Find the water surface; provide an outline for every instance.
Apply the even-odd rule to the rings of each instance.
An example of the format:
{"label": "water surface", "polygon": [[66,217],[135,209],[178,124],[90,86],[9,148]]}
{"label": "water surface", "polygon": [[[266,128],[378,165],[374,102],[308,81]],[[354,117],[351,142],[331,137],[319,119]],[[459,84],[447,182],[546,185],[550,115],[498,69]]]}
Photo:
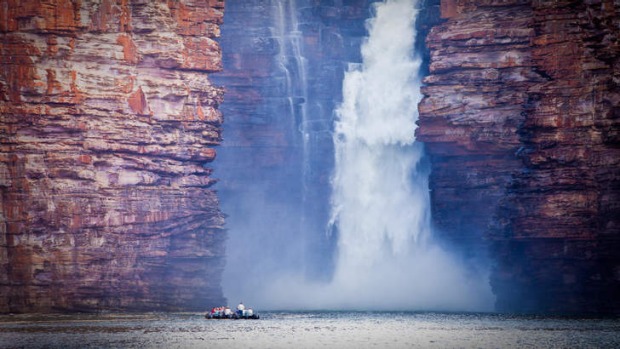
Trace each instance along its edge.
{"label": "water surface", "polygon": [[261,312],[261,320],[206,320],[201,313],[77,315],[17,315],[0,317],[0,348],[6,348],[620,348],[620,319],[591,319],[515,316],[492,314],[470,314],[399,312]]}

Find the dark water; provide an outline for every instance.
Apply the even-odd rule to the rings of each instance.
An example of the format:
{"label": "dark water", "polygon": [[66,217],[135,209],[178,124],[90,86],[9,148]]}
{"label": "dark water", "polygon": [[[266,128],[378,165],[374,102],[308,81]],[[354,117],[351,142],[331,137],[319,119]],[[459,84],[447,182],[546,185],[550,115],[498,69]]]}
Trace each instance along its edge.
{"label": "dark water", "polygon": [[200,313],[85,315],[28,315],[0,316],[0,348],[6,348],[620,348],[620,319],[586,319],[512,316],[492,314],[465,314],[378,312],[263,312],[260,320],[206,320]]}

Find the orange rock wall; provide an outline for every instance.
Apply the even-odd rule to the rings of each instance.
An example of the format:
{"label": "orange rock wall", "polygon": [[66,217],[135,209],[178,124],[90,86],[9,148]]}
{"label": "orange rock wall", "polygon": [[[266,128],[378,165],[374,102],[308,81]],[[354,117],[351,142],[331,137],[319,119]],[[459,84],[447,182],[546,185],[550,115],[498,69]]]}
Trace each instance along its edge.
{"label": "orange rock wall", "polygon": [[198,310],[224,301],[220,286],[224,252],[223,218],[213,186],[210,164],[215,158],[215,147],[220,143],[222,117],[218,109],[224,91],[210,84],[209,75],[222,69],[218,37],[224,9],[224,0],[141,1],[137,0],[46,0],[40,1],[0,0],[0,198],[0,312],[26,312],[60,310]]}
{"label": "orange rock wall", "polygon": [[426,41],[431,54],[430,73],[425,79],[424,98],[420,106],[419,139],[425,142],[432,161],[431,187],[434,220],[444,236],[461,246],[470,246],[473,252],[485,244],[493,267],[491,281],[496,296],[498,310],[570,313],[620,313],[620,204],[620,59],[620,5],[613,1],[560,1],[498,0],[442,0],[441,9],[445,21],[433,28]]}

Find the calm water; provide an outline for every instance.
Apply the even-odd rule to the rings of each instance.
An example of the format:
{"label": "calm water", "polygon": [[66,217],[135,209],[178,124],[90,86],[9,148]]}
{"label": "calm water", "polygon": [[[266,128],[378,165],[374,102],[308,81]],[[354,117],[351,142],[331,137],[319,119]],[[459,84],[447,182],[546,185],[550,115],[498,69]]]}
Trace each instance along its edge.
{"label": "calm water", "polygon": [[121,315],[32,315],[0,316],[0,348],[265,348],[620,348],[620,319],[588,319],[529,317],[486,314],[401,313],[391,312],[262,312],[260,320],[206,320],[198,313]]}

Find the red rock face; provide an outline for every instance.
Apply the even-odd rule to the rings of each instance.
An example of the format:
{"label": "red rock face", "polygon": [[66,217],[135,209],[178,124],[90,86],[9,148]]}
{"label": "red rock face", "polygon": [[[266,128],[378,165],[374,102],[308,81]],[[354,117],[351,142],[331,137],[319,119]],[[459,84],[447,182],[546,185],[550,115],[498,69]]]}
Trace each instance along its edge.
{"label": "red rock face", "polygon": [[618,136],[620,108],[619,20],[620,6],[612,1],[571,2],[491,1],[442,1],[442,12],[447,21],[432,29],[427,42],[431,52],[430,75],[426,78],[425,97],[420,106],[419,139],[425,142],[432,159],[433,172],[431,176],[433,211],[436,222],[450,240],[475,246],[485,239],[490,246],[490,256],[494,263],[492,282],[499,310],[563,312],[620,312],[620,302],[617,297],[620,291],[620,184],[620,140]]}
{"label": "red rock face", "polygon": [[0,0],[0,115],[0,288],[0,312],[115,309],[136,310],[196,310],[224,301],[219,283],[223,265],[225,232],[209,164],[215,157],[214,147],[220,143],[221,114],[217,109],[224,91],[209,84],[209,74],[221,70],[221,54],[217,41],[224,3],[216,0],[152,1],[108,0],[96,1],[64,0],[24,1]]}

